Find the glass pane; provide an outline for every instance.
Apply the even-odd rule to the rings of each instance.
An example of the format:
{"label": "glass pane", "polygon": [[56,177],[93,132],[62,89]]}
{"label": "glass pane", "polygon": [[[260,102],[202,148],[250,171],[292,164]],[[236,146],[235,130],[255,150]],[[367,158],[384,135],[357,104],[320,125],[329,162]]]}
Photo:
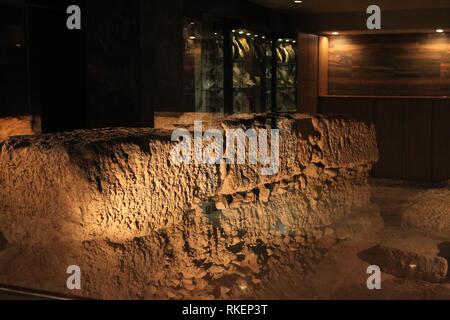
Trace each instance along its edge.
{"label": "glass pane", "polygon": [[278,39],[276,47],[277,75],[277,107],[279,112],[296,112],[297,110],[297,56],[297,47],[296,40],[292,39]]}
{"label": "glass pane", "polygon": [[270,41],[264,35],[245,30],[233,30],[232,37],[233,49],[232,47],[233,57],[233,109],[235,113],[259,112],[263,112],[271,110],[271,74],[272,66],[271,57],[272,55]]}
{"label": "glass pane", "polygon": [[194,110],[197,112],[213,112],[224,113],[224,77],[223,72],[224,68],[223,59],[223,32],[216,30],[205,23],[190,19],[185,19],[184,28],[184,39],[185,43],[184,62],[184,100],[185,110]]}

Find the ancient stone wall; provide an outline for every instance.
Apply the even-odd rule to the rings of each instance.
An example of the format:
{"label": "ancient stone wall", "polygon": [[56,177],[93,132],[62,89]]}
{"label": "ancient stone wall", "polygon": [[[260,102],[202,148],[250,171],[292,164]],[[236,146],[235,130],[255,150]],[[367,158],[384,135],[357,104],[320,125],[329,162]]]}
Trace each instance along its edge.
{"label": "ancient stone wall", "polygon": [[339,119],[306,116],[286,117],[272,115],[252,116],[224,119],[208,126],[222,129],[280,129],[280,170],[273,176],[261,176],[260,166],[227,164],[224,157],[220,164],[210,165],[203,164],[191,165],[174,163],[169,155],[177,142],[171,142],[171,131],[144,129],[107,129],[37,136],[11,138],[0,147],[0,232],[4,240],[0,253],[0,282],[58,292],[66,292],[66,270],[69,265],[80,265],[83,276],[82,290],[75,294],[97,298],[229,298],[257,297],[270,283],[287,281],[286,274],[301,274],[306,267],[306,256],[317,258],[321,251],[349,237],[360,229],[375,229],[383,223],[371,205],[368,178],[372,166],[378,159],[375,129],[362,123]]}
{"label": "ancient stone wall", "polygon": [[8,138],[13,136],[26,135],[31,135],[37,132],[39,129],[37,126],[38,124],[33,123],[35,119],[31,116],[22,116],[18,117],[10,117],[0,118],[0,143],[4,142]]}

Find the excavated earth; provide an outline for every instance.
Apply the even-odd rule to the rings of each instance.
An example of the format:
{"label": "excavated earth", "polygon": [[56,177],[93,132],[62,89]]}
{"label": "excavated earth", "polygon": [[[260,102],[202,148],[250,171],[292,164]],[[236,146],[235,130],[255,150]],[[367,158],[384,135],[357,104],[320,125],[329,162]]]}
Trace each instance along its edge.
{"label": "excavated earth", "polygon": [[[66,288],[67,266],[78,265],[82,272],[82,289],[75,295],[103,299],[256,299],[387,298],[378,292],[373,297],[366,287],[368,261],[360,254],[406,232],[409,238],[411,228],[421,228],[413,217],[420,207],[405,205],[410,211],[391,209],[385,198],[393,193],[384,186],[369,184],[369,172],[378,159],[375,128],[360,122],[335,118],[307,116],[246,115],[209,122],[205,127],[223,129],[280,129],[280,170],[275,176],[261,176],[260,165],[228,165],[224,159],[217,165],[191,165],[174,163],[170,155],[176,143],[171,140],[171,130],[135,129],[109,129],[9,138],[0,147],[0,283],[60,293],[74,294]],[[427,232],[440,232],[439,250],[430,254],[442,255],[447,235],[441,209],[431,213],[437,223],[426,224]],[[428,293],[433,285],[434,298],[446,297],[446,283],[418,285],[414,282],[413,287]],[[415,295],[416,291],[407,289],[408,283],[391,285],[393,292]],[[409,197],[401,198],[419,204],[427,201]],[[374,198],[374,191],[385,196]],[[383,266],[385,272],[397,273]]]}

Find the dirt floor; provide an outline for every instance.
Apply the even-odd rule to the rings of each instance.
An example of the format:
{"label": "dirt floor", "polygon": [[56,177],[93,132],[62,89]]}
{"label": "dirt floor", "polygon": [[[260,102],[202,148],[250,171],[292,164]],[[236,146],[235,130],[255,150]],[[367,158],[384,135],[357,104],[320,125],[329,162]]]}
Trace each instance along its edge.
{"label": "dirt floor", "polygon": [[[435,243],[449,243],[449,234],[443,232],[408,228],[402,227],[402,217],[417,195],[430,189],[425,186],[414,186],[403,183],[397,183],[377,180],[372,182],[372,200],[379,207],[386,225],[384,229],[377,232],[360,235],[351,241],[337,245],[317,264],[313,266],[304,279],[294,279],[285,285],[291,287],[290,294],[286,294],[285,299],[311,299],[388,300],[399,299],[404,300],[443,299],[450,300],[450,282],[439,284],[434,284],[413,279],[399,278],[383,273],[382,278],[382,289],[372,291],[367,289],[367,268],[370,264],[360,257],[362,252],[380,243],[394,239],[401,239],[418,250],[425,245],[423,239],[428,239]],[[269,290],[260,295],[265,298],[270,298]],[[274,286],[273,295],[278,297],[279,293]],[[434,205],[431,200],[430,205]]]}

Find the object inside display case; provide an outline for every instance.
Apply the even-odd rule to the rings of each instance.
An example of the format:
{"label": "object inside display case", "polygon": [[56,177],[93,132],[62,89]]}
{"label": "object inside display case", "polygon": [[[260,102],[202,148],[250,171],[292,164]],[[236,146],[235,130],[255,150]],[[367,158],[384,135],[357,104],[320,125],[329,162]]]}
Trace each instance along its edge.
{"label": "object inside display case", "polygon": [[235,113],[258,112],[270,111],[272,107],[272,103],[271,99],[272,93],[272,58],[271,41],[264,35],[244,30],[232,30],[232,35],[233,73],[233,110]]}
{"label": "object inside display case", "polygon": [[277,108],[279,112],[296,112],[297,108],[297,90],[296,92],[297,84],[297,41],[293,39],[289,39],[278,39],[276,45],[276,61],[277,67],[276,90]]}
{"label": "object inside display case", "polygon": [[184,39],[185,43],[184,56],[184,101],[185,109],[194,110],[197,112],[211,112],[224,113],[224,77],[223,73],[224,69],[223,32],[216,30],[211,26],[205,23],[190,19],[185,19],[184,26]]}

